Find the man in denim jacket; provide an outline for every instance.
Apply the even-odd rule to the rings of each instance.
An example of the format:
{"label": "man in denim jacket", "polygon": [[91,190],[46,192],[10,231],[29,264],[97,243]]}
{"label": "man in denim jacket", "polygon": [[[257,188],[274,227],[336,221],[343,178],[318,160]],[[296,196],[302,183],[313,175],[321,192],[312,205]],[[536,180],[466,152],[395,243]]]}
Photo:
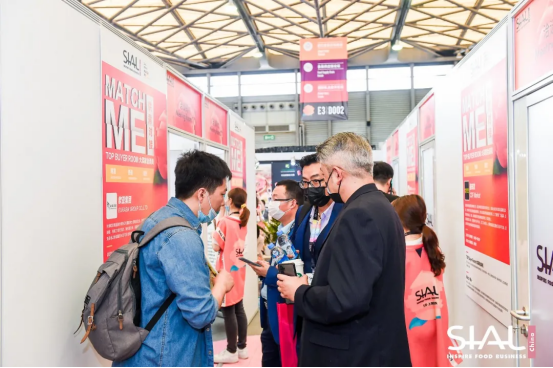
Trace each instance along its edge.
{"label": "man in denim jacket", "polygon": [[175,189],[177,198],[171,198],[168,204],[153,214],[145,221],[142,230],[146,233],[162,220],[177,216],[185,218],[195,230],[182,227],[171,228],[161,233],[140,252],[139,263],[142,290],[141,327],[145,327],[163,303],[173,292],[177,297],[152,330],[137,353],[126,361],[114,363],[114,366],[213,366],[213,346],[211,324],[215,319],[224,296],[234,285],[232,278],[228,272],[221,270],[215,280],[214,288],[210,290],[210,274],[204,252],[204,246],[200,237],[201,223],[211,222],[222,205],[231,173],[226,163],[214,155],[200,151],[192,151],[185,154],[178,160],[175,171],[176,176]]}

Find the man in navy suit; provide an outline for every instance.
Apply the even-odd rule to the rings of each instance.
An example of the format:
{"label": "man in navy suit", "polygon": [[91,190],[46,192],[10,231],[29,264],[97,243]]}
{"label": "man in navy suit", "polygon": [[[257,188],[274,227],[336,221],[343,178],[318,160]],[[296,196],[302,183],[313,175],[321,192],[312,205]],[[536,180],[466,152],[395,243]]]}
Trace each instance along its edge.
{"label": "man in navy suit", "polygon": [[[261,326],[263,329],[261,336],[262,350],[262,367],[282,367],[280,351],[277,307],[277,303],[284,303],[285,301],[280,295],[276,285],[278,272],[277,268],[264,261],[257,261],[263,266],[259,267],[252,267],[255,273],[263,279],[260,300],[260,314]],[[302,190],[297,182],[292,180],[284,180],[277,183],[273,191],[272,200],[269,204],[269,215],[273,218],[281,222],[279,230],[288,235],[289,239],[293,239],[296,228],[295,221],[298,209],[303,203],[304,195]]]}
{"label": "man in navy suit", "polygon": [[[315,270],[318,256],[321,249],[322,245],[327,237],[332,226],[344,204],[339,204],[332,201],[326,192],[326,186],[321,169],[321,165],[316,154],[304,156],[300,162],[302,173],[302,180],[299,185],[304,191],[308,203],[304,205],[298,210],[296,218],[294,235],[292,241],[301,258],[304,263],[304,271],[311,280]],[[302,318],[296,316],[296,328],[298,347],[298,353],[302,323]]]}

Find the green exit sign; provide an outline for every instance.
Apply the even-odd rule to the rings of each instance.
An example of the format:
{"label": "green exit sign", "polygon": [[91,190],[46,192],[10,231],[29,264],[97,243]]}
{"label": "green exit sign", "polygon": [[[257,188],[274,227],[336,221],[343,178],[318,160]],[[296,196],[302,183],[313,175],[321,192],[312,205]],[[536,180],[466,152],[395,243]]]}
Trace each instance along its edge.
{"label": "green exit sign", "polygon": [[267,141],[274,141],[275,139],[275,135],[264,135],[264,140]]}

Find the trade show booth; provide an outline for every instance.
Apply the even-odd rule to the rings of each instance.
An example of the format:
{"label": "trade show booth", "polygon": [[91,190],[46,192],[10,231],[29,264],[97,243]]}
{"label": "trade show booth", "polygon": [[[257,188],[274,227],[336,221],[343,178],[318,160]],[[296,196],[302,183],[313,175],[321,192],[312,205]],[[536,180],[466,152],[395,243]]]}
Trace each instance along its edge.
{"label": "trade show booth", "polygon": [[[427,224],[436,230],[446,257],[445,288],[450,304],[450,326],[464,326],[455,333],[468,341],[472,337],[479,339],[491,333],[492,326],[502,339],[512,338],[515,345],[524,348],[507,354],[499,345],[485,344],[477,353],[493,357],[493,365],[516,366],[549,366],[553,361],[553,353],[547,343],[553,339],[552,311],[553,291],[551,244],[553,240],[547,225],[548,211],[553,205],[553,199],[548,190],[552,175],[548,161],[553,122],[553,34],[550,27],[553,4],[547,0],[529,0],[520,2],[452,71],[441,83],[430,92],[386,141],[387,161],[394,166],[401,195],[416,193],[424,197],[428,208]],[[480,356],[474,354],[464,361],[469,365],[486,365]]]}
{"label": "trade show booth", "polygon": [[[174,168],[180,155],[192,149],[199,149],[215,154],[227,162],[233,175],[229,187],[241,187],[247,189],[249,209],[255,210],[255,171],[246,169],[255,167],[255,133],[241,118],[215,99],[200,91],[175,70],[93,13],[77,1],[35,1],[32,5],[22,2],[1,0],[0,4],[1,156],[1,318],[1,366],[94,366],[111,364],[99,357],[89,343],[79,344],[84,331],[73,334],[78,325],[86,292],[99,267],[111,253],[129,241],[131,232],[174,195]],[[249,321],[257,314],[258,277],[248,268],[246,280],[244,305]],[[249,225],[244,257],[256,259],[256,223],[253,215]],[[205,227],[203,233],[207,260],[214,262],[210,235],[214,228]]]}

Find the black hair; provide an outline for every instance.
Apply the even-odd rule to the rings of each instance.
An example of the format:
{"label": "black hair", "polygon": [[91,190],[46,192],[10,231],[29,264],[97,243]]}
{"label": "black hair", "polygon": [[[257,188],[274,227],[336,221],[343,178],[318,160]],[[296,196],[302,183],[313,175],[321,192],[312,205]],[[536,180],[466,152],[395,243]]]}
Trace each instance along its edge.
{"label": "black hair", "polygon": [[394,171],[392,167],[392,166],[385,162],[381,161],[378,161],[374,163],[373,172],[373,177],[374,181],[384,184],[388,182],[389,179],[393,179],[394,175]]}
{"label": "black hair", "polygon": [[304,201],[304,192],[299,185],[299,183],[293,180],[282,180],[275,185],[275,187],[280,186],[284,186],[286,191],[287,198],[290,199],[295,199],[298,205],[299,206],[303,205]]}
{"label": "black hair", "polygon": [[308,155],[307,155],[302,158],[299,163],[302,170],[305,168],[303,167],[309,166],[315,163],[318,163],[319,161],[318,157],[316,153]]}
{"label": "black hair", "polygon": [[178,159],[175,170],[175,185],[176,197],[182,200],[190,198],[198,189],[205,188],[211,195],[217,188],[222,185],[225,179],[231,179],[232,175],[228,165],[220,158],[212,154],[203,151],[193,150],[185,153]]}

